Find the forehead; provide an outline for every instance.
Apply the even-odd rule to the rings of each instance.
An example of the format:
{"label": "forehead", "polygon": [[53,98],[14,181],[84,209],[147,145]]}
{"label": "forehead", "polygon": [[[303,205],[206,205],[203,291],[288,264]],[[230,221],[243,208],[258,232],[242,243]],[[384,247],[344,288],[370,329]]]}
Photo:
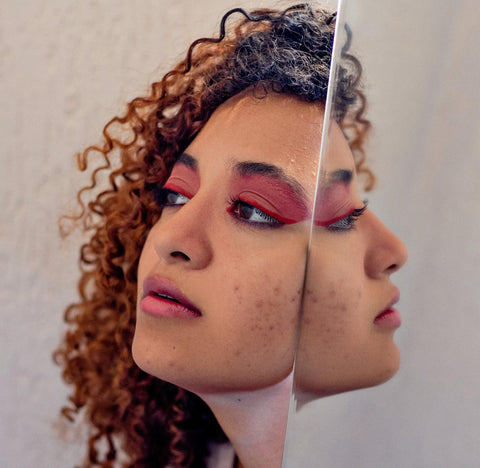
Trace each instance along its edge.
{"label": "forehead", "polygon": [[262,162],[279,166],[287,174],[296,178],[303,183],[307,182],[314,183],[320,149],[323,120],[323,109],[321,105],[306,103],[290,96],[271,93],[262,98],[255,98],[250,94],[244,93],[225,102],[213,114],[205,126],[186,151],[198,159],[201,165],[204,159],[220,159],[224,161],[245,161]]}

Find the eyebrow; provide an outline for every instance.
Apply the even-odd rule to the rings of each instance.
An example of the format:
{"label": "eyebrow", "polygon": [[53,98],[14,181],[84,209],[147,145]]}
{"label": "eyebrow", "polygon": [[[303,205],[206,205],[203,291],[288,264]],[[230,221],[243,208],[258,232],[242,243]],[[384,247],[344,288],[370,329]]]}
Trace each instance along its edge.
{"label": "eyebrow", "polygon": [[329,179],[333,181],[343,182],[345,183],[349,183],[352,181],[353,177],[353,171],[344,169],[334,170],[329,176]]}
{"label": "eyebrow", "polygon": [[305,204],[307,199],[304,188],[297,180],[285,174],[285,172],[280,167],[266,163],[258,162],[245,161],[235,164],[234,168],[234,172],[240,176],[263,175],[273,179],[277,180],[286,184],[293,190],[295,194],[299,196]]}
{"label": "eyebrow", "polygon": [[320,178],[321,180],[325,180],[329,183],[343,183],[348,184],[352,181],[354,172],[351,170],[343,169],[339,169],[331,172],[324,171]]}
{"label": "eyebrow", "polygon": [[191,169],[195,171],[199,170],[198,169],[198,164],[197,160],[190,155],[186,153],[182,153],[176,161],[175,164],[182,164]]}

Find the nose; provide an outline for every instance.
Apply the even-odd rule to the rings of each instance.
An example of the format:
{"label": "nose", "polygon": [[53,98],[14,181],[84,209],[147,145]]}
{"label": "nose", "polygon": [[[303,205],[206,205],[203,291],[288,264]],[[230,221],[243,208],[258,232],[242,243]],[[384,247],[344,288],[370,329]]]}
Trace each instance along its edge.
{"label": "nose", "polygon": [[162,215],[153,228],[149,235],[153,243],[157,255],[167,264],[178,264],[190,269],[203,269],[212,261],[213,251],[207,221],[211,219],[207,211],[208,207],[197,202],[194,198],[182,206],[164,208]]}
{"label": "nose", "polygon": [[365,268],[367,275],[373,278],[379,278],[383,276],[388,276],[401,268],[406,263],[408,255],[406,247],[402,241],[395,235],[370,211],[364,214],[366,225],[368,223],[368,228],[365,232],[368,237],[367,242],[368,247],[365,259]]}

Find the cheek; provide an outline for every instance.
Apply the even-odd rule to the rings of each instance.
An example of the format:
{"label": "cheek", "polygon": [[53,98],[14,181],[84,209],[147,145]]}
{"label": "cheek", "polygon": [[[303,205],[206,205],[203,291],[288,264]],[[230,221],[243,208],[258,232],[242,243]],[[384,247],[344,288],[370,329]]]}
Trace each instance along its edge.
{"label": "cheek", "polygon": [[[363,294],[362,288],[348,277],[348,273],[335,279],[321,278],[317,277],[315,281],[308,279],[304,298],[301,328],[301,340],[306,348],[310,347],[317,352],[326,352],[338,346],[346,340],[350,341],[355,338],[356,334],[363,332],[360,326],[363,320],[361,316]],[[344,348],[345,352],[349,348]]]}
{"label": "cheek", "polygon": [[295,336],[301,297],[301,278],[289,281],[283,280],[270,274],[265,274],[254,279],[243,278],[243,280],[235,281],[231,287],[231,294],[233,307],[230,311],[232,327],[231,331],[234,336],[236,355],[244,354],[253,351],[264,350],[275,348],[275,353],[282,348],[284,353],[293,352],[292,345]]}

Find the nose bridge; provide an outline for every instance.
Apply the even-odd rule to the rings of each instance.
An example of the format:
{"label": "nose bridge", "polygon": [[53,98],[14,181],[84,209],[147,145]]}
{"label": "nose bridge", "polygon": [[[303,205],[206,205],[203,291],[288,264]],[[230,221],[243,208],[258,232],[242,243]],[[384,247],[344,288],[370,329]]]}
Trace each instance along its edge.
{"label": "nose bridge", "polygon": [[196,195],[183,206],[165,208],[160,219],[154,228],[153,241],[158,256],[168,263],[181,263],[190,268],[196,269],[203,268],[210,262],[213,255],[209,224],[212,220],[209,203]]}
{"label": "nose bridge", "polygon": [[377,277],[384,275],[389,275],[401,268],[405,264],[408,254],[405,244],[391,231],[372,213],[368,212],[369,227],[368,231],[367,248],[367,252],[365,260],[365,266],[368,276]]}

